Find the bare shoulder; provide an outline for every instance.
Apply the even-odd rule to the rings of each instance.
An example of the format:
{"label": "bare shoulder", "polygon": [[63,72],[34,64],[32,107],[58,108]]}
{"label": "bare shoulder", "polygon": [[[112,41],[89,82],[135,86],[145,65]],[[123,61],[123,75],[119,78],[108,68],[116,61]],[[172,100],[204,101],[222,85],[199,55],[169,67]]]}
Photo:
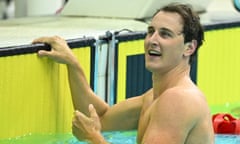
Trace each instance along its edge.
{"label": "bare shoulder", "polygon": [[177,86],[179,87],[174,87],[166,90],[160,97],[159,95],[159,102],[163,102],[160,100],[164,100],[165,101],[173,104],[174,103],[178,105],[180,105],[182,104],[186,106],[187,105],[188,107],[192,105],[193,103],[195,106],[195,107],[199,105],[204,106],[201,104],[206,104],[206,100],[204,95],[202,91],[197,87],[195,86],[187,87]]}
{"label": "bare shoulder", "polygon": [[[204,114],[208,113],[207,111],[205,99],[201,91],[196,87],[183,87],[175,87],[165,90],[160,96],[153,100],[148,112],[149,112],[149,119],[148,128],[146,129],[143,141],[147,141],[153,139],[167,143],[170,141],[174,143],[185,143],[189,138],[193,130],[198,125],[202,118],[204,118]],[[193,135],[198,135],[197,133]],[[190,141],[189,143],[193,144]]]}
{"label": "bare shoulder", "polygon": [[193,123],[208,113],[208,106],[203,93],[196,87],[175,87],[168,89],[157,98],[154,103],[153,107],[153,111],[155,111],[155,113],[167,116],[172,120],[175,119],[181,120],[182,122],[186,122],[186,124]]}

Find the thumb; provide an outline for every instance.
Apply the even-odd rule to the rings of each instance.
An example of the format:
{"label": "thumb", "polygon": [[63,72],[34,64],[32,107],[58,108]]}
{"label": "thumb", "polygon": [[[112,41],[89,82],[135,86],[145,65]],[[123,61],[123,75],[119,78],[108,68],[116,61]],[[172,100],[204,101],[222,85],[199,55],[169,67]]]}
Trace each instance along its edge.
{"label": "thumb", "polygon": [[98,119],[98,115],[93,105],[94,104],[89,104],[89,109],[90,117],[94,119],[94,120]]}
{"label": "thumb", "polygon": [[38,54],[40,57],[46,56],[49,56],[51,51],[40,50],[39,49]]}

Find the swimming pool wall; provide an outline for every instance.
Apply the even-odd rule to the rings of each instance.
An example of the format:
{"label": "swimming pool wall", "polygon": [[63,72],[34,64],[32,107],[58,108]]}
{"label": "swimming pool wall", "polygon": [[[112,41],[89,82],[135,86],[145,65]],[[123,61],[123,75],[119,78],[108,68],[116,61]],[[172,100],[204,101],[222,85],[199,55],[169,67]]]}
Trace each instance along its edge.
{"label": "swimming pool wall", "polygon": [[[71,131],[71,122],[73,109],[68,84],[66,66],[58,64],[47,58],[39,58],[36,54],[37,49],[47,49],[48,47],[44,45],[28,45],[26,46],[7,47],[0,49],[0,72],[1,76],[0,87],[0,105],[1,123],[0,139],[15,137],[31,133],[62,133]],[[129,97],[138,95],[147,90],[151,85],[151,74],[144,69],[144,57],[143,40],[145,36],[146,32],[128,32],[130,33],[118,34],[108,37],[100,37],[98,41],[94,38],[83,38],[75,40],[69,40],[68,42],[77,56],[83,68],[88,80],[94,91],[101,85],[105,85],[106,90],[104,94],[106,98],[105,100],[112,104],[119,102]],[[212,113],[221,112],[237,112],[240,105],[239,97],[240,93],[238,83],[240,81],[239,66],[240,59],[238,55],[239,51],[238,47],[239,43],[240,27],[240,22],[224,23],[205,26],[206,31],[205,42],[199,51],[197,60],[192,71],[191,77],[205,94],[212,111]],[[100,64],[104,56],[100,56],[98,49],[102,49],[99,45],[99,40],[105,42],[107,51],[104,52],[108,60],[106,64],[106,80],[98,84],[99,75],[96,74],[100,68]]]}
{"label": "swimming pool wall", "polygon": [[240,74],[240,69],[239,65],[240,63],[240,59],[239,55],[240,51],[239,47],[240,43],[239,39],[240,35],[240,22],[234,23],[228,23],[216,25],[211,26],[207,27],[206,39],[204,43],[203,47],[201,47],[198,55],[198,61],[197,82],[199,86],[204,92],[210,105],[214,107],[212,109],[214,113],[216,111],[215,107],[221,106],[221,111],[229,112],[238,111],[238,116],[239,118],[240,106],[240,92],[239,85],[240,77],[239,72]]}
{"label": "swimming pool wall", "polygon": [[[49,49],[49,46],[38,44],[40,45],[29,45],[1,48],[0,51],[1,56],[0,59],[0,73],[1,77],[0,84],[0,112],[1,116],[0,121],[1,128],[0,133],[0,139],[3,139],[20,136],[33,133],[52,133],[67,132],[71,131],[71,124],[73,109],[70,93],[67,77],[67,73],[65,65],[58,64],[47,58],[39,58],[35,52],[41,49]],[[69,40],[68,43],[79,60],[86,74],[87,79],[90,85],[93,87],[93,83],[95,52],[93,45],[95,43],[95,39],[91,38],[85,38],[83,39],[79,39]]]}

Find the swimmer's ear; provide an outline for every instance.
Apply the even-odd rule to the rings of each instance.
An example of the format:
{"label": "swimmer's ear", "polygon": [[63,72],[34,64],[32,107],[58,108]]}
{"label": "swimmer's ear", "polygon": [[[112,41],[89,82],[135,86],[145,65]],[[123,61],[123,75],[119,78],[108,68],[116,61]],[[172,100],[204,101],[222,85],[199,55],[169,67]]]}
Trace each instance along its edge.
{"label": "swimmer's ear", "polygon": [[184,53],[183,56],[188,56],[192,55],[195,51],[197,46],[197,41],[195,40],[193,40],[190,42],[185,43]]}

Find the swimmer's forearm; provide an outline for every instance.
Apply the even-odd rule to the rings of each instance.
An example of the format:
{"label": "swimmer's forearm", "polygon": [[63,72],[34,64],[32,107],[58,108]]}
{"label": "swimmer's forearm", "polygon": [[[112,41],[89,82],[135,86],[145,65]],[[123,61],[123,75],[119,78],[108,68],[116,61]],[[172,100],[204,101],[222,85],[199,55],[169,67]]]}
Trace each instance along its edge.
{"label": "swimmer's forearm", "polygon": [[93,104],[96,109],[97,112],[100,117],[105,113],[109,106],[95,94],[89,85],[87,81],[86,77],[82,68],[79,63],[75,60],[74,59],[70,62],[72,63],[67,64],[68,74],[68,76],[70,87],[72,98],[73,103],[75,111],[76,110],[78,110],[86,114],[88,113],[88,106],[89,104]]}

